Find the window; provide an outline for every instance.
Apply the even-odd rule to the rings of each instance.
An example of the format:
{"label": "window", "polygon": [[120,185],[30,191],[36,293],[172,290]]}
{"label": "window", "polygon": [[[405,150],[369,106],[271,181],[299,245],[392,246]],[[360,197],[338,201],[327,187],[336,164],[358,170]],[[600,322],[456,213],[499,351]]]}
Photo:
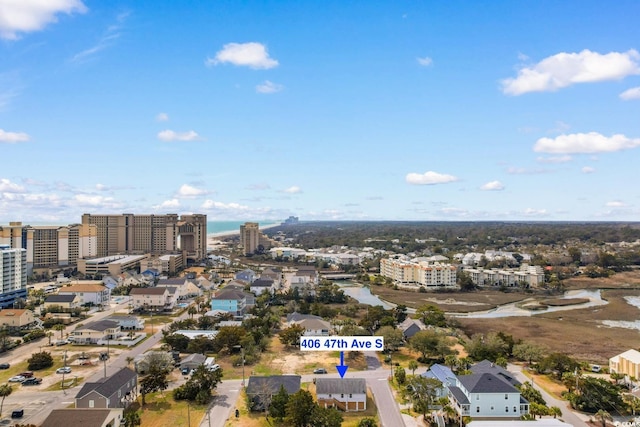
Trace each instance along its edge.
{"label": "window", "polygon": [[505,408],[505,412],[508,413],[509,411],[509,409],[507,405]]}
{"label": "window", "polygon": [[479,400],[479,394],[476,395],[476,400]]}
{"label": "window", "polygon": [[341,394],[341,398],[344,398],[344,394]]}
{"label": "window", "polygon": [[494,406],[491,406],[491,411],[495,410],[494,409]]}
{"label": "window", "polygon": [[505,394],[505,400],[508,400],[508,394]]}
{"label": "window", "polygon": [[514,405],[513,410],[514,413],[517,412],[516,408]]}
{"label": "window", "polygon": [[479,413],[480,413],[480,408],[478,405],[476,408],[476,412]]}
{"label": "window", "polygon": [[94,408],[94,400],[89,400],[89,408]]}
{"label": "window", "polygon": [[349,398],[352,398],[352,394],[349,394]]}

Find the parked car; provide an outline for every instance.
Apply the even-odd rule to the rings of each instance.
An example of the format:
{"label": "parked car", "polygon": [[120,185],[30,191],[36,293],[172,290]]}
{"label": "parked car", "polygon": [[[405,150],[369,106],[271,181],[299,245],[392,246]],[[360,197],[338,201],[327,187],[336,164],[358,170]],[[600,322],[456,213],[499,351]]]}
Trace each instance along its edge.
{"label": "parked car", "polygon": [[23,382],[27,378],[21,375],[17,375],[17,376],[10,377],[8,381],[11,382]]}
{"label": "parked car", "polygon": [[327,374],[327,370],[324,368],[318,368],[313,371],[314,374]]}
{"label": "parked car", "polygon": [[58,368],[56,371],[57,374],[68,374],[72,372],[72,370],[70,367],[66,366],[64,367]]}
{"label": "parked car", "polygon": [[182,368],[181,371],[182,375],[186,375],[185,376],[190,374],[191,373],[191,369],[189,368]]}
{"label": "parked car", "polygon": [[26,371],[19,374],[19,375],[24,377],[26,378],[30,378],[34,376],[34,373],[31,371]]}
{"label": "parked car", "polygon": [[10,368],[10,364],[6,363],[0,363],[0,369],[8,369]]}
{"label": "parked car", "polygon": [[212,365],[207,365],[207,369],[212,372],[214,372],[221,368],[219,364],[214,364]]}
{"label": "parked car", "polygon": [[15,419],[18,418],[22,418],[24,414],[24,409],[18,409],[12,411],[11,418]]}
{"label": "parked car", "polygon": [[22,382],[22,384],[23,386],[28,385],[38,385],[42,383],[42,379],[41,378],[31,377],[33,378],[28,378]]}
{"label": "parked car", "polygon": [[58,340],[55,342],[55,346],[61,346],[65,345],[69,343],[67,340]]}

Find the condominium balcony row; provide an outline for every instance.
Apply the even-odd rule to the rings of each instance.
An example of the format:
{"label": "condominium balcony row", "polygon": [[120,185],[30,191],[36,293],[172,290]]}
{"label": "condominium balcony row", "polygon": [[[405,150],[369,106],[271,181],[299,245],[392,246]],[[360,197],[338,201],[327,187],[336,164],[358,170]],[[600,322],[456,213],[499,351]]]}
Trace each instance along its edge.
{"label": "condominium balcony row", "polygon": [[395,284],[404,285],[411,285],[427,287],[456,287],[457,273],[456,267],[449,264],[445,264],[438,262],[423,261],[415,262],[403,259],[382,259],[380,262],[380,274],[385,277],[391,278]]}

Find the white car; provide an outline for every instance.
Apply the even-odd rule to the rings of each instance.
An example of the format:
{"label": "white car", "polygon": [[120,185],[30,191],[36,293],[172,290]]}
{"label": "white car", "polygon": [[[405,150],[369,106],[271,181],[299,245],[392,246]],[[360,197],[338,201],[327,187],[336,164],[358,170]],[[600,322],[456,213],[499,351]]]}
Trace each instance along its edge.
{"label": "white car", "polygon": [[22,382],[27,379],[26,378],[26,377],[19,375],[18,376],[14,376],[8,379],[10,380],[7,381],[12,382]]}
{"label": "white car", "polygon": [[68,374],[72,372],[72,370],[70,367],[66,366],[64,367],[58,368],[56,371],[57,374]]}

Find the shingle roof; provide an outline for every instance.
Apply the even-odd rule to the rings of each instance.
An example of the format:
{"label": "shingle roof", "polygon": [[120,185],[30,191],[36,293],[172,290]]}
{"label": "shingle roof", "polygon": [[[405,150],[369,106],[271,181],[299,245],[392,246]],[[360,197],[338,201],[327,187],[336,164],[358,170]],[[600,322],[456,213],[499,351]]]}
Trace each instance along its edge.
{"label": "shingle roof", "polygon": [[516,386],[522,384],[516,379],[515,379],[514,375],[505,369],[487,360],[484,360],[471,366],[470,369],[474,374],[488,373],[497,376],[498,378],[507,382],[512,386]]}
{"label": "shingle roof", "polygon": [[224,289],[220,291],[213,298],[213,299],[220,300],[240,300],[245,299],[245,295],[244,292],[234,289]]}
{"label": "shingle roof", "polygon": [[316,392],[319,394],[366,394],[366,380],[362,378],[316,378]]}
{"label": "shingle roof", "polygon": [[274,282],[273,279],[269,278],[260,278],[256,280],[251,284],[251,287],[269,287],[273,286]]}
{"label": "shingle roof", "polygon": [[175,286],[182,286],[190,282],[190,280],[184,277],[179,278],[163,279],[162,279],[158,281],[157,286],[168,286],[166,285]]}
{"label": "shingle roof", "polygon": [[309,319],[317,319],[322,320],[322,317],[314,315],[307,314],[303,314],[296,312],[294,312],[288,315],[287,314],[286,321],[289,322],[298,322],[302,320]]}
{"label": "shingle roof", "polygon": [[51,295],[46,297],[45,302],[46,303],[71,303],[76,297],[76,295],[72,294],[68,295]]}
{"label": "shingle roof", "polygon": [[75,330],[83,330],[87,329],[99,331],[104,331],[108,329],[115,328],[119,326],[118,322],[113,321],[109,320],[99,320],[101,321],[92,322],[79,327]]}
{"label": "shingle roof", "polygon": [[456,386],[452,386],[448,388],[450,389],[449,390],[452,394],[458,403],[463,404],[469,404],[469,401],[467,397],[461,389]]}
{"label": "shingle roof", "polygon": [[430,367],[428,371],[421,375],[428,378],[433,378],[438,380],[446,386],[450,384],[455,384],[456,377],[454,373],[446,366],[438,364],[435,364]]}
{"label": "shingle roof", "polygon": [[67,286],[59,289],[59,293],[65,293],[74,292],[72,293],[81,292],[89,292],[87,293],[96,292],[102,292],[107,289],[105,286],[96,284],[74,284],[76,285]]}
{"label": "shingle roof", "polygon": [[296,392],[300,389],[301,377],[298,375],[276,375],[272,376],[250,376],[246,391],[247,394],[259,394],[264,392],[265,387],[268,387],[275,395],[279,390],[281,385],[284,387],[288,394],[292,394]]}
{"label": "shingle roof", "polygon": [[0,317],[19,317],[27,311],[27,309],[5,309],[0,311]]}
{"label": "shingle roof", "polygon": [[79,409],[54,409],[45,420],[41,427],[67,427],[72,426],[95,427],[99,427],[103,425],[111,413],[111,409]]}
{"label": "shingle roof", "polygon": [[97,382],[93,382],[85,383],[78,393],[76,394],[75,399],[81,399],[89,393],[94,391],[106,398],[110,397],[112,395],[125,384],[133,378],[137,378],[137,374],[128,368],[125,367],[109,377],[103,378]]}
{"label": "shingle roof", "polygon": [[484,373],[480,374],[475,374],[458,376],[458,380],[466,389],[470,393],[519,393],[518,390],[507,382],[490,373]]}
{"label": "shingle roof", "polygon": [[167,288],[161,287],[150,287],[148,288],[132,288],[130,292],[130,295],[160,295],[164,294],[167,290]]}

